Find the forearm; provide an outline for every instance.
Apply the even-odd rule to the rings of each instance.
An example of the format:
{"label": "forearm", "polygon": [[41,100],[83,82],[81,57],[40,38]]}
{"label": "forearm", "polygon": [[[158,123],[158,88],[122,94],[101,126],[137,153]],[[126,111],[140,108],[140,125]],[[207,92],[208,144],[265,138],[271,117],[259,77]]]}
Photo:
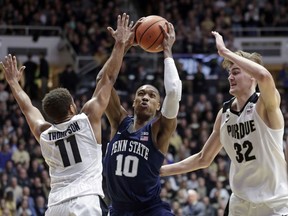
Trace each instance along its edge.
{"label": "forearm", "polygon": [[31,100],[27,94],[24,91],[20,85],[17,81],[12,81],[14,82],[10,82],[9,85],[13,95],[19,106],[24,115],[25,115],[30,106],[32,106],[32,104]]}
{"label": "forearm", "polygon": [[206,168],[207,167],[203,164],[201,165],[199,158],[199,154],[195,154],[179,162],[172,164],[167,165],[163,165],[161,168],[160,173],[161,176],[165,176],[176,175],[194,171],[202,168]]}
{"label": "forearm", "polygon": [[179,102],[181,99],[182,87],[182,83],[179,77],[178,72],[173,59],[170,57],[164,59],[164,83],[165,91],[166,95],[164,99],[162,109],[161,111],[162,115],[169,119],[175,118],[177,116],[179,107]]}
{"label": "forearm", "polygon": [[116,80],[122,64],[125,50],[125,44],[122,42],[116,42],[114,45],[112,52],[109,58],[104,65],[97,76],[96,81],[99,82],[99,81],[104,75],[106,76],[114,83]]}
{"label": "forearm", "polygon": [[219,51],[223,57],[228,59],[232,62],[239,66],[241,68],[247,73],[258,81],[260,81],[264,78],[262,77],[267,77],[267,75],[272,78],[271,74],[269,72],[266,68],[259,64],[253,61],[238,55],[235,53],[226,48]]}

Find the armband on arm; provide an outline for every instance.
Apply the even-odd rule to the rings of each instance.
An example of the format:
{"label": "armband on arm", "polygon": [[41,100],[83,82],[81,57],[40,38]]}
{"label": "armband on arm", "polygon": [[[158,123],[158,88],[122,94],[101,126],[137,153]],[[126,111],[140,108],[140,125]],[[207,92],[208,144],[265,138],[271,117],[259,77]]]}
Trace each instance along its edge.
{"label": "armband on arm", "polygon": [[161,111],[162,115],[167,118],[170,119],[176,118],[178,113],[179,107],[179,101],[181,100],[182,90],[182,83],[179,77],[177,69],[173,59],[169,57],[170,58],[165,58],[164,63],[164,84],[166,95],[164,99]]}

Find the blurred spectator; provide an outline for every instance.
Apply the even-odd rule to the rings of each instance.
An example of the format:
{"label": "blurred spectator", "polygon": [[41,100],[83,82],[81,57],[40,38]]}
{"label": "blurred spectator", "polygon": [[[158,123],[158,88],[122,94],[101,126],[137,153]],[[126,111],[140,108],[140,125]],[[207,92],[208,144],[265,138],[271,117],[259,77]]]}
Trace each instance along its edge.
{"label": "blurred spectator", "polygon": [[7,90],[5,89],[6,87],[5,83],[2,81],[0,81],[0,102],[4,103],[3,104],[3,109],[6,110],[7,110],[7,105],[6,101],[7,102],[9,98],[9,94]]}
{"label": "blurred spectator", "polygon": [[45,198],[42,196],[37,196],[36,199],[36,203],[35,208],[37,215],[38,216],[44,216],[45,214],[46,209],[47,211],[47,207],[45,203]]}
{"label": "blurred spectator", "polygon": [[[212,204],[211,206],[209,197],[205,196],[203,199],[203,203],[204,203],[206,208],[205,212],[205,216],[217,216],[217,208],[215,208]],[[223,216],[222,214],[221,216]]]}
{"label": "blurred spectator", "polygon": [[223,187],[223,184],[219,179],[216,183],[216,187],[214,187],[211,191],[209,195],[209,197],[211,201],[217,208],[221,207],[221,208],[225,207],[228,202],[230,195],[226,188]]}
{"label": "blurred spectator", "polygon": [[32,181],[32,185],[30,189],[31,189],[31,195],[34,199],[35,201],[36,197],[40,196],[45,197],[45,194],[43,189],[43,185],[41,181],[40,177],[35,177]]}
{"label": "blurred spectator", "polygon": [[191,172],[190,175],[188,174],[190,177],[187,182],[187,189],[192,189],[197,190],[198,186],[199,186],[198,183],[197,176],[196,172]]}
{"label": "blurred spectator", "polygon": [[207,89],[206,82],[206,78],[202,70],[202,63],[200,62],[198,62],[197,67],[197,71],[194,75],[193,84],[193,93],[196,94],[205,93]]}
{"label": "blurred spectator", "polygon": [[30,188],[26,186],[23,187],[23,192],[22,196],[20,200],[17,200],[17,206],[20,207],[23,201],[26,200],[27,200],[28,204],[28,207],[31,211],[33,216],[39,216],[36,214],[35,207],[35,203],[33,198],[30,194]]}
{"label": "blurred spectator", "polygon": [[13,153],[12,158],[12,159],[15,164],[19,164],[18,163],[23,165],[26,169],[28,169],[30,164],[30,157],[29,153],[25,150],[25,144],[26,144],[24,140],[19,140],[18,145],[18,149]]}
{"label": "blurred spectator", "polygon": [[0,198],[0,215],[3,216],[13,216],[16,214],[12,214],[9,209],[6,205],[5,199],[4,198]]}
{"label": "blurred spectator", "polygon": [[10,180],[11,182],[12,177],[17,176],[16,166],[14,166],[14,164],[12,160],[8,160],[6,163],[5,170],[4,170],[8,177],[10,183]]}
{"label": "blurred spectator", "polygon": [[198,179],[198,185],[197,189],[198,195],[200,200],[204,199],[204,197],[206,197],[208,193],[207,187],[206,186],[206,182],[205,177],[204,179],[201,175]]}
{"label": "blurred spectator", "polygon": [[5,189],[9,186],[9,181],[8,176],[6,172],[0,172],[0,198],[3,198]]}
{"label": "blurred spectator", "polygon": [[183,210],[183,215],[203,216],[207,216],[205,214],[205,206],[203,202],[198,200],[198,193],[194,190],[190,189],[189,191],[188,189],[188,196],[186,205],[184,205]]}
{"label": "blurred spectator", "polygon": [[6,167],[7,160],[8,161],[12,159],[12,152],[10,148],[9,144],[6,143],[1,146],[0,157],[0,172],[4,170]]}
{"label": "blurred spectator", "polygon": [[23,187],[22,188],[26,187],[30,187],[31,185],[30,179],[27,173],[27,167],[26,169],[23,165],[23,167],[20,167],[18,171],[18,182],[19,186]]}
{"label": "blurred spectator", "polygon": [[38,67],[37,63],[32,60],[32,54],[28,52],[27,59],[22,65],[26,67],[24,72],[25,78],[25,82],[24,89],[30,97],[32,99],[37,99],[37,93],[38,91],[37,86],[35,82],[36,76],[36,74]]}
{"label": "blurred spectator", "polygon": [[77,83],[79,82],[78,77],[71,65],[70,64],[66,66],[65,70],[61,73],[60,73],[59,77],[60,85],[61,86],[68,89],[72,94],[75,94],[76,92]]}
{"label": "blurred spectator", "polygon": [[45,57],[45,55],[44,53],[40,53],[39,60],[40,60],[39,65],[39,77],[41,80],[41,98],[45,96],[45,95],[48,91],[48,85],[49,75],[50,69],[49,64]]}
{"label": "blurred spectator", "polygon": [[18,185],[18,181],[17,177],[13,177],[12,176],[11,181],[9,185],[5,190],[5,194],[8,195],[6,194],[12,192],[13,194],[13,199],[15,203],[16,206],[16,201],[21,199],[22,197],[22,193],[23,189]]}
{"label": "blurred spectator", "polygon": [[14,197],[13,191],[7,191],[5,197],[5,206],[9,211],[11,215],[15,215],[16,211],[16,203]]}
{"label": "blurred spectator", "polygon": [[27,197],[23,197],[25,198],[23,199],[19,208],[17,211],[17,212],[16,216],[24,216],[22,215],[28,216],[32,216],[32,212],[30,208],[29,207],[28,201]]}
{"label": "blurred spectator", "polygon": [[30,178],[40,177],[41,173],[41,172],[43,168],[39,163],[39,162],[35,157],[32,161],[31,159],[31,165],[29,166],[28,173]]}
{"label": "blurred spectator", "polygon": [[284,63],[282,66],[281,70],[279,71],[278,78],[278,84],[280,88],[284,88],[282,89],[286,92],[284,93],[288,93],[288,63]]}

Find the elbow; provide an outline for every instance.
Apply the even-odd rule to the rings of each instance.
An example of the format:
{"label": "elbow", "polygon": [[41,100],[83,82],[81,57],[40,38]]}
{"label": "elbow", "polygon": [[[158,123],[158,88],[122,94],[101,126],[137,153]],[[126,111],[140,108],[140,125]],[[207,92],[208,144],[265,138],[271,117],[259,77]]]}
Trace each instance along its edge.
{"label": "elbow", "polygon": [[181,80],[175,80],[173,83],[169,84],[169,88],[165,88],[166,97],[167,95],[170,98],[174,98],[176,101],[176,98],[179,102],[180,101],[182,92],[182,84]]}
{"label": "elbow", "polygon": [[96,78],[96,83],[98,83],[102,78],[102,74],[103,73],[99,72]]}
{"label": "elbow", "polygon": [[198,158],[199,166],[201,169],[209,167],[213,160],[214,159],[206,156],[208,155],[203,154],[203,151],[200,151],[198,155]]}
{"label": "elbow", "polygon": [[261,68],[261,71],[258,77],[257,76],[257,80],[259,83],[263,83],[270,82],[272,79],[273,81],[273,78],[271,74],[267,69],[263,68],[262,70]]}

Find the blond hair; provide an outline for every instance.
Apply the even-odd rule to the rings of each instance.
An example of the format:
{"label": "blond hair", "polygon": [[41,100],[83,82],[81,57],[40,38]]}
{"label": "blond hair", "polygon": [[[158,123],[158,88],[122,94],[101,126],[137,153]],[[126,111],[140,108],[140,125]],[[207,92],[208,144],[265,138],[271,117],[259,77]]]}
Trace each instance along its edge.
{"label": "blond hair", "polygon": [[[245,52],[241,50],[239,50],[234,53],[236,54],[252,61],[258,63],[258,64],[263,65],[262,58],[262,56],[258,53],[255,52],[251,53]],[[234,63],[228,59],[226,58],[225,57],[222,63],[223,68],[225,69],[229,69]]]}

